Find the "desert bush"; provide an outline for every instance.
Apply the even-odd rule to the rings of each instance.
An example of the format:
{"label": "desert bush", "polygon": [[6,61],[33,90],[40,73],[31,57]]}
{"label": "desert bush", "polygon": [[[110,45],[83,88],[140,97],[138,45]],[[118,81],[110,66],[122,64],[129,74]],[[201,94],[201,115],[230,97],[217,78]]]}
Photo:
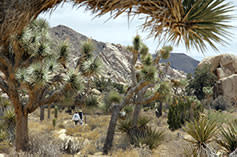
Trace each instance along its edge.
{"label": "desert bush", "polygon": [[182,97],[182,96],[178,97],[175,97],[172,105],[169,106],[168,119],[167,123],[169,124],[169,129],[173,131],[180,128],[184,125],[186,121],[192,121],[199,118],[199,114],[203,111],[203,108],[199,100],[196,99],[196,97],[186,96]]}
{"label": "desert bush", "polygon": [[228,124],[228,126],[226,128],[222,127],[220,131],[220,139],[217,139],[216,141],[222,148],[227,154],[229,154],[236,150],[237,148],[237,120],[235,120]]}
{"label": "desert bush", "polygon": [[63,153],[70,154],[74,154],[78,153],[81,149],[81,145],[82,146],[78,141],[73,140],[73,142],[71,139],[68,139],[64,140],[60,149]]}
{"label": "desert bush", "polygon": [[187,92],[188,90],[189,94],[195,93],[193,94],[196,95],[199,100],[201,100],[205,98],[205,94],[203,90],[205,86],[206,87],[212,87],[214,86],[217,79],[217,78],[210,70],[210,66],[211,65],[207,64],[202,67],[195,70],[194,76],[192,79],[190,76],[189,81],[189,83],[187,87]]}
{"label": "desert bush", "polygon": [[125,114],[129,114],[132,113],[133,109],[133,106],[129,105],[126,106],[122,109],[127,113]]}
{"label": "desert bush", "polygon": [[7,134],[8,138],[9,138],[10,142],[14,142],[15,138],[15,130],[16,126],[15,117],[16,119],[14,109],[10,108],[6,109],[8,110],[5,110],[3,118],[3,123],[4,129]]}
{"label": "desert bush", "polygon": [[137,127],[132,127],[132,121],[129,119],[122,121],[120,121],[118,128],[121,132],[125,132],[128,136],[130,140],[130,143],[138,147],[143,145],[147,145],[150,149],[156,148],[164,139],[164,132],[162,131],[157,130],[153,129],[149,126],[148,127],[148,122],[151,120],[145,117],[140,117],[142,118],[139,118]]}
{"label": "desert bush", "polygon": [[210,148],[206,145],[208,144],[213,141],[214,141],[214,137],[216,136],[218,130],[217,125],[215,121],[211,121],[206,118],[207,117],[203,117],[198,120],[195,120],[192,122],[187,123],[186,127],[184,129],[186,133],[192,137],[192,139],[184,139],[191,143],[194,148],[194,152],[199,154],[199,156],[205,156],[205,153],[207,153],[209,149]]}
{"label": "desert bush", "polygon": [[13,150],[10,154],[10,156],[41,156],[48,157],[55,156],[59,156],[63,153],[60,150],[60,149],[62,142],[62,141],[54,139],[48,134],[42,134],[41,136],[37,135],[30,135],[29,137],[28,152],[21,152],[20,154],[14,151]]}
{"label": "desert bush", "polygon": [[108,92],[111,88],[112,86],[112,82],[110,80],[106,80],[103,76],[102,78],[96,78],[94,82],[96,89],[100,91],[101,92]]}
{"label": "desert bush", "polygon": [[89,107],[96,107],[98,104],[97,97],[93,96],[88,96],[85,101],[86,106]]}
{"label": "desert bush", "polygon": [[231,103],[223,96],[218,96],[213,102],[212,100],[211,107],[212,108],[216,110],[220,110],[223,111],[229,109],[231,107]]}

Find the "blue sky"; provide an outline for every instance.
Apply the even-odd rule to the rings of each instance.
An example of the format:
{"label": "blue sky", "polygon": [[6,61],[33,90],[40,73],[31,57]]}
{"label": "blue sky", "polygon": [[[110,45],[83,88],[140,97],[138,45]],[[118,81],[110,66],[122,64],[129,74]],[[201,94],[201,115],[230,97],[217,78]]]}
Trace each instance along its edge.
{"label": "blue sky", "polygon": [[[126,46],[131,44],[132,39],[137,33],[141,35],[145,44],[147,44],[151,52],[153,52],[157,49],[158,41],[152,39],[147,39],[147,33],[140,30],[139,27],[144,21],[138,18],[138,17],[134,19],[128,23],[127,15],[122,15],[116,19],[112,19],[108,21],[109,15],[106,15],[99,18],[94,18],[90,11],[87,11],[83,8],[75,8],[69,3],[65,3],[65,4],[58,6],[52,14],[48,13],[41,14],[40,17],[45,18],[49,22],[51,27],[59,25],[64,25],[69,27],[82,34],[92,38],[96,40],[104,42],[108,42],[125,45]],[[223,46],[218,44],[219,52],[214,51],[210,48],[203,54],[200,52],[198,52],[194,49],[192,49],[188,52],[182,44],[178,45],[179,46],[174,47],[173,52],[180,53],[185,53],[190,56],[196,59],[200,60],[206,56],[210,56],[217,55],[221,53],[233,53],[237,55],[237,20],[235,19],[230,23],[235,27],[231,31],[232,35],[231,40],[228,45]],[[237,9],[237,0],[227,0],[233,3]],[[237,17],[237,12],[233,12],[233,16]]]}

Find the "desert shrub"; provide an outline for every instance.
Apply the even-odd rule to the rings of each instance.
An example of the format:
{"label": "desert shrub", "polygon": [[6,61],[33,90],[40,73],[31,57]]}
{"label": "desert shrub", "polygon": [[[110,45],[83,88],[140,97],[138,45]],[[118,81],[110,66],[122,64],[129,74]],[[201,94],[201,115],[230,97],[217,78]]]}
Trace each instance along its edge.
{"label": "desert shrub", "polygon": [[231,106],[230,102],[223,96],[219,96],[211,103],[211,107],[216,110],[220,110],[223,111],[229,109]]}
{"label": "desert shrub", "polygon": [[214,86],[217,79],[217,78],[210,70],[210,65],[207,64],[200,68],[197,68],[195,71],[194,76],[192,79],[190,76],[189,81],[189,85],[187,86],[187,90],[189,93],[190,94],[194,93],[199,100],[201,100],[205,98],[205,94],[203,90],[205,86],[206,87],[212,87]]}
{"label": "desert shrub", "polygon": [[64,140],[62,145],[60,149],[63,153],[70,154],[74,154],[78,153],[81,149],[81,144],[77,141],[73,140],[73,141],[70,139],[66,139],[68,140]]}
{"label": "desert shrub", "polygon": [[3,124],[4,130],[7,134],[7,136],[11,143],[12,142],[15,140],[15,126],[16,128],[15,117],[16,119],[14,109],[10,108],[8,108],[8,109],[4,111],[3,120]]}
{"label": "desert shrub", "polygon": [[103,76],[102,78],[99,78],[95,79],[94,83],[97,90],[99,90],[101,92],[107,92],[111,89],[112,85],[112,82],[110,80],[106,80]]}
{"label": "desert shrub", "polygon": [[195,155],[197,152],[199,156],[205,156],[208,151],[209,147],[206,145],[208,144],[213,141],[214,141],[214,137],[216,136],[218,127],[215,121],[211,121],[206,118],[207,117],[203,117],[198,120],[195,120],[192,122],[187,123],[186,127],[184,129],[186,133],[192,137],[192,139],[186,139],[187,141],[191,143],[194,148]]}
{"label": "desert shrub", "polygon": [[88,96],[85,101],[86,106],[89,107],[95,107],[99,104],[98,103],[97,97],[93,96]]}
{"label": "desert shrub", "polygon": [[227,154],[229,154],[236,150],[237,148],[237,120],[235,120],[228,124],[228,126],[224,128],[224,127],[221,128],[220,133],[220,139],[217,139],[216,141],[222,148]]}
{"label": "desert shrub", "polygon": [[199,114],[203,111],[203,108],[199,100],[198,100],[194,97],[189,96],[186,96],[182,97],[178,97],[174,98],[174,100],[173,104],[169,106],[168,119],[167,124],[168,122],[169,128],[169,129],[173,131],[180,128],[184,125],[186,121],[192,121],[199,118]]}
{"label": "desert shrub", "polygon": [[126,106],[122,109],[127,113],[125,114],[129,114],[132,113],[133,109],[133,106],[129,105]]}
{"label": "desert shrub", "polygon": [[149,119],[145,117],[140,117],[142,118],[139,118],[137,127],[132,127],[132,121],[129,119],[122,121],[120,121],[118,128],[121,132],[125,132],[129,138],[130,139],[130,143],[138,147],[143,145],[147,145],[150,149],[156,148],[164,139],[164,132],[162,131],[157,130],[153,129],[149,126],[148,125]]}
{"label": "desert shrub", "polygon": [[61,153],[60,149],[62,142],[62,141],[54,139],[48,134],[42,134],[41,136],[37,135],[30,135],[29,137],[28,154],[28,155],[41,156],[49,157],[52,156],[58,156],[63,153]]}
{"label": "desert shrub", "polygon": [[114,82],[112,84],[115,89],[121,94],[125,92],[124,90],[124,86],[121,84]]}
{"label": "desert shrub", "polygon": [[7,139],[7,134],[2,128],[0,131],[0,142],[1,142]]}

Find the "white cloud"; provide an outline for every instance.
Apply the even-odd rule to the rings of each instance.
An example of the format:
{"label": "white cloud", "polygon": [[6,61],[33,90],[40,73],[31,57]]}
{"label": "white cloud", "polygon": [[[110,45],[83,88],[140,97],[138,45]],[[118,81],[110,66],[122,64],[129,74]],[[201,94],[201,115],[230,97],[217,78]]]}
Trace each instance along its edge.
{"label": "white cloud", "polygon": [[[125,45],[131,44],[132,38],[138,33],[143,37],[144,41],[150,48],[152,53],[156,50],[158,43],[152,39],[146,39],[147,33],[142,33],[137,27],[142,24],[142,21],[137,18],[132,21],[128,27],[128,21],[127,16],[121,16],[116,19],[112,19],[106,22],[110,15],[106,15],[99,18],[95,18],[89,11],[85,11],[84,8],[77,9],[72,7],[71,3],[66,3],[61,7],[60,5],[50,16],[49,13],[40,15],[40,17],[46,18],[49,22],[52,27],[59,25],[65,25],[72,28],[80,33],[93,38],[99,41],[107,42],[118,43]],[[220,52],[226,53],[229,52],[233,53],[233,51],[237,50],[237,20],[231,21],[231,25],[235,27],[231,30],[232,36],[230,43],[230,45],[224,46],[217,46],[220,48]],[[203,57],[213,55],[219,54],[210,49],[205,54],[205,56],[201,53],[199,53],[195,50],[190,50],[188,53],[183,45],[179,45],[178,47],[174,47],[174,52],[183,53],[187,53],[191,56],[197,59],[203,58]],[[237,2],[234,0],[230,0],[237,8]],[[237,15],[232,15],[236,17]]]}

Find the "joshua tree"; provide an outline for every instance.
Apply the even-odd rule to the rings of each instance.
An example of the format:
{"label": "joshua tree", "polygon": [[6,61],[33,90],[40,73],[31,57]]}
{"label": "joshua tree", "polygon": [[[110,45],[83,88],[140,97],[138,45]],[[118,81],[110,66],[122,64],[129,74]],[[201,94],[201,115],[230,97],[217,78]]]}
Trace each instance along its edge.
{"label": "joshua tree", "polygon": [[[160,58],[164,56],[170,56],[168,55],[172,48],[170,47],[165,47],[160,50],[155,59],[152,58],[151,54],[148,53],[148,49],[141,41],[140,37],[136,36],[133,41],[133,46],[128,47],[132,54],[131,63],[131,73],[132,81],[131,85],[128,90],[123,97],[122,95],[122,100],[118,102],[118,95],[113,93],[114,96],[109,96],[112,100],[116,100],[116,103],[112,103],[112,114],[108,129],[107,134],[106,140],[104,146],[104,152],[106,155],[112,146],[113,138],[117,120],[120,110],[125,106],[130,104],[134,104],[135,106],[133,114],[132,123],[132,127],[136,127],[139,115],[143,104],[147,104],[159,100],[160,96],[159,89],[161,87],[156,87],[156,85],[159,81],[158,77],[158,67]],[[142,63],[140,70],[136,70],[135,66],[138,60],[139,57]],[[147,91],[152,91],[152,94],[147,97],[145,96]]]}
{"label": "joshua tree", "polygon": [[[123,13],[127,13],[128,16],[142,14],[146,16],[144,24],[144,29],[150,31],[152,36],[159,37],[163,32],[167,38],[160,38],[163,39],[167,39],[177,44],[182,40],[183,40],[187,48],[194,47],[203,51],[205,50],[208,44],[215,49],[217,48],[214,42],[221,43],[227,38],[228,34],[226,30],[231,26],[226,23],[233,17],[229,14],[233,9],[232,5],[224,0],[185,0],[181,1],[175,0],[159,0],[155,1],[145,0],[141,1],[127,0],[123,0],[123,3],[117,0],[70,0],[76,5],[85,6],[95,14],[99,15],[103,15],[110,12],[112,17],[116,18]],[[1,71],[6,74],[7,74],[9,70],[13,70],[11,63],[9,65],[9,57],[15,61],[13,68],[20,63],[20,59],[22,55],[21,47],[18,40],[14,40],[13,45],[10,39],[14,34],[18,36],[22,34],[25,27],[41,13],[54,8],[61,3],[66,2],[62,0],[24,0],[20,1],[16,0],[0,0],[0,49]],[[17,102],[18,97],[14,82],[13,82],[8,86],[2,77],[0,83],[0,88],[12,98],[13,104]],[[125,100],[122,104],[128,102],[133,95],[132,92],[136,92],[141,88],[147,86],[146,82],[141,82],[131,89]],[[15,55],[11,56],[5,56],[9,51],[9,47],[12,47]],[[11,74],[10,76],[8,80],[12,81]],[[19,146],[19,149],[24,148]]]}
{"label": "joshua tree", "polygon": [[16,36],[11,36],[10,43],[8,50],[1,54],[1,61],[0,68],[3,75],[0,79],[1,88],[8,96],[15,109],[16,121],[16,150],[27,150],[28,136],[28,114],[32,113],[39,107],[43,105],[49,105],[54,102],[59,101],[75,92],[76,93],[81,87],[79,76],[73,71],[68,72],[66,65],[68,49],[67,45],[64,43],[59,47],[55,49],[51,48],[50,39],[47,32],[48,26],[44,20],[36,20],[29,25],[22,33]]}

